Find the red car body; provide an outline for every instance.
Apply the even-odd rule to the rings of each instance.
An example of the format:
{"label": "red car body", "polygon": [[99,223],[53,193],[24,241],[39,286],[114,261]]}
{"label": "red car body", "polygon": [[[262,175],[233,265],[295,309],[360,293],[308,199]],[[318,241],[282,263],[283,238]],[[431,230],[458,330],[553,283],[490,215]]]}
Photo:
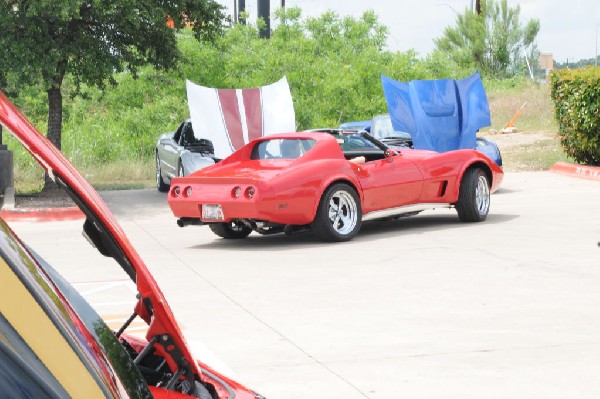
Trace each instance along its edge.
{"label": "red car body", "polygon": [[[133,381],[134,385],[156,398],[181,398],[202,397],[194,384],[201,383],[203,392],[209,391],[211,399],[255,399],[261,396],[219,373],[193,357],[170,308],[158,285],[102,198],[53,144],[45,136],[38,132],[5,96],[0,91],[0,122],[18,139],[55,181],[64,187],[86,216],[84,232],[102,254],[114,258],[128,274],[137,286],[138,298],[132,301],[132,317],[139,317],[148,324],[145,340],[118,334],[123,348],[115,343],[110,351],[116,351],[126,358],[127,364],[115,364],[94,331],[85,320],[90,317],[75,302],[75,294],[70,286],[24,245],[20,249],[24,255],[14,259],[27,259],[34,267],[13,265],[21,273],[32,273],[44,280],[47,287],[42,289],[34,284],[31,289],[50,295],[49,299],[37,299],[55,306],[60,310],[49,313],[69,315],[58,323],[66,325],[61,330],[69,340],[76,339],[81,340],[83,350],[81,356],[88,363],[87,370],[97,370],[95,378],[105,396],[113,398],[134,397],[122,388],[124,381],[115,369],[137,369],[129,355],[138,356],[146,347],[148,355],[165,362],[160,370],[171,376],[169,380],[172,384],[148,384],[144,381]],[[93,322],[104,324],[99,318]]]}
{"label": "red car body", "polygon": [[[467,170],[476,168],[484,173],[490,193],[501,185],[503,170],[486,156],[475,150],[460,150],[441,153],[397,147],[389,148],[366,134],[354,132],[354,136],[339,133],[303,132],[272,135],[255,140],[219,163],[181,178],[174,178],[168,197],[168,202],[180,225],[241,221],[256,230],[252,223],[264,223],[280,225],[313,225],[317,219],[320,205],[328,188],[335,184],[342,183],[350,187],[358,196],[361,220],[375,219],[439,207],[452,207],[459,202],[462,180]],[[261,157],[255,154],[261,143],[274,140],[290,140],[311,141],[311,146],[298,158]],[[373,148],[343,149],[345,140],[349,144],[353,137],[374,142]],[[207,218],[202,212],[203,205],[220,205],[222,219]],[[348,159],[365,155],[367,162],[357,164]],[[338,237],[329,241],[342,241],[349,237]]]}

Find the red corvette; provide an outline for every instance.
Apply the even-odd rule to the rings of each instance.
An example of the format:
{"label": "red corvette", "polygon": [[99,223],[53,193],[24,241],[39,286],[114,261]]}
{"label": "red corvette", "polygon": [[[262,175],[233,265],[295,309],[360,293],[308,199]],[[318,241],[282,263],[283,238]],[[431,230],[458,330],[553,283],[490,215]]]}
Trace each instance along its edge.
{"label": "red corvette", "polygon": [[192,224],[208,224],[213,232],[222,238],[245,238],[254,230],[262,234],[283,232],[290,233],[299,229],[311,229],[319,239],[326,241],[348,241],[358,233],[362,221],[414,214],[426,209],[448,207],[456,208],[460,221],[477,222],[485,220],[489,212],[490,194],[498,188],[503,178],[503,170],[486,156],[476,150],[459,150],[442,153],[389,146],[365,133],[328,130],[320,132],[308,132],[271,135],[252,141],[221,162],[181,178],[174,178],[168,197],[168,202],[180,226]]}

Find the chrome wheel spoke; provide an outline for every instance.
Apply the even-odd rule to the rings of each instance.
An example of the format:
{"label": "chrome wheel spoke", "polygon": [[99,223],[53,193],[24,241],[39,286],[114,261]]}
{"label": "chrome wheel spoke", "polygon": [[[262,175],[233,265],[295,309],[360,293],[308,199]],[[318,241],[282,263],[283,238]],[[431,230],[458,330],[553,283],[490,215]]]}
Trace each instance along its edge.
{"label": "chrome wheel spoke", "polygon": [[478,183],[476,189],[476,203],[477,209],[480,214],[484,214],[488,212],[489,206],[490,196],[489,187],[487,183],[487,179],[483,176],[479,176]]}
{"label": "chrome wheel spoke", "polygon": [[358,209],[353,197],[345,191],[337,191],[331,198],[329,202],[328,216],[334,230],[340,234],[348,234],[353,230],[357,222],[358,214]]}

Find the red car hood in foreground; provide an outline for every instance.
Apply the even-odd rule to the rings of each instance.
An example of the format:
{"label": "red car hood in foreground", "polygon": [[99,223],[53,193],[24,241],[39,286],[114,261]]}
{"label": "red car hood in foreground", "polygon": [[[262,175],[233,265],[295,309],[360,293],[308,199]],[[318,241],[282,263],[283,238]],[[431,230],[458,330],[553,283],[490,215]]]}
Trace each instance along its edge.
{"label": "red car hood in foreground", "polygon": [[[149,325],[146,337],[148,341],[155,339],[154,349],[165,357],[173,372],[183,367],[206,382],[208,380],[216,386],[220,398],[236,399],[261,397],[237,383],[211,370],[210,377],[203,373],[204,365],[199,365],[192,355],[168,304],[160,289],[141,258],[128,239],[103,199],[54,145],[31,124],[9,100],[0,91],[0,121],[23,145],[41,165],[53,179],[63,185],[87,217],[83,230],[103,255],[113,257],[127,273],[136,284],[139,295],[139,299],[135,308],[137,315],[146,321]],[[159,338],[166,340],[168,336],[169,345],[161,346]],[[227,382],[228,389],[221,388],[221,382]]]}

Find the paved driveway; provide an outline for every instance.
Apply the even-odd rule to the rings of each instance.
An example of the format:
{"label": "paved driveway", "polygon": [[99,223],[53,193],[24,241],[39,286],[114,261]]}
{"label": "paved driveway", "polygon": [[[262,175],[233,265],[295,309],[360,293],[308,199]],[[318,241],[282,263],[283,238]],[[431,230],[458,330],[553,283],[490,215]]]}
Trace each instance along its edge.
{"label": "paved driveway", "polygon": [[[509,173],[500,191],[492,196],[491,213],[485,223],[461,224],[453,210],[437,210],[392,222],[367,222],[352,242],[335,244],[320,243],[307,234],[292,237],[252,235],[243,241],[217,239],[207,227],[177,227],[162,193],[146,190],[102,193],[159,282],[186,334],[202,356],[211,357],[207,347],[219,356],[209,361],[224,369],[230,368],[240,381],[271,399],[396,398],[600,398],[600,183],[548,173]],[[13,228],[83,292],[114,323],[130,312],[134,292],[117,265],[94,253],[80,235],[81,221],[39,223],[12,223]]]}

